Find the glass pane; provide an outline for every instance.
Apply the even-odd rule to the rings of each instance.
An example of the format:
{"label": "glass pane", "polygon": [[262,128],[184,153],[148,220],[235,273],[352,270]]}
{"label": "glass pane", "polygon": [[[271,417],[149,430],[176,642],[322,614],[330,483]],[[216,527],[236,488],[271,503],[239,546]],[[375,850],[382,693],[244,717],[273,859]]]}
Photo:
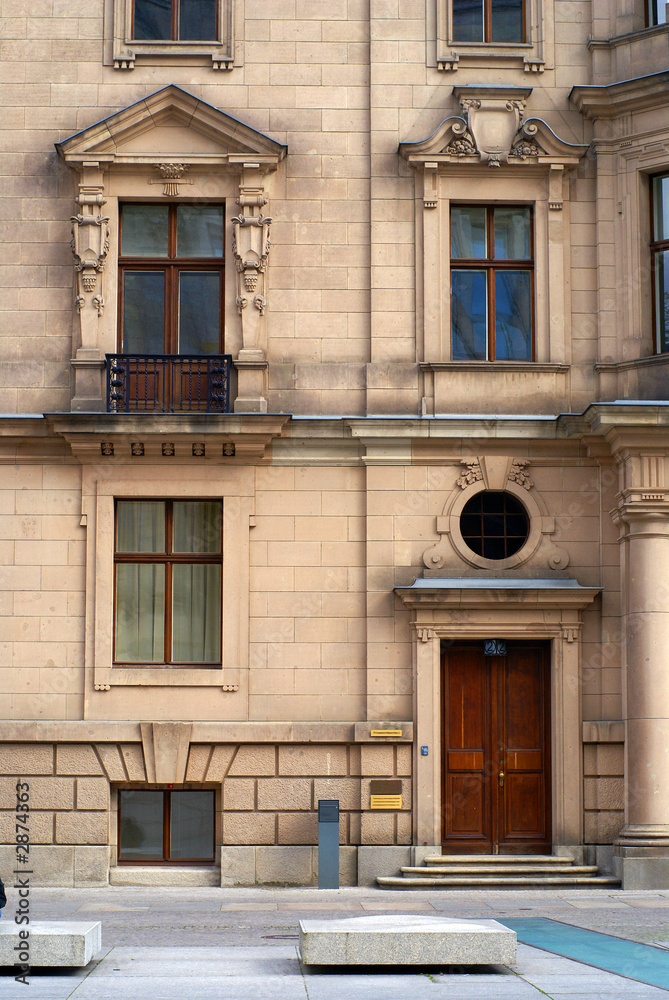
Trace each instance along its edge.
{"label": "glass pane", "polygon": [[221,505],[219,501],[199,501],[197,502],[173,502],[173,551],[179,553],[221,553]]}
{"label": "glass pane", "polygon": [[115,658],[117,662],[135,662],[158,663],[164,662],[164,605],[165,565],[145,564],[124,564],[116,565],[116,627]]}
{"label": "glass pane", "polygon": [[532,353],[531,336],[531,275],[529,271],[496,271],[495,276],[495,356],[497,360],[531,360]]}
{"label": "glass pane", "polygon": [[531,222],[530,209],[521,207],[495,207],[494,212],[494,256],[498,259],[529,259],[531,255]]}
{"label": "glass pane", "polygon": [[655,254],[655,315],[657,346],[657,352],[665,352],[669,350],[669,251],[663,251]]}
{"label": "glass pane", "polygon": [[121,252],[122,256],[135,256],[168,257],[168,217],[169,211],[167,205],[153,205],[127,204],[122,206],[122,247]]}
{"label": "glass pane", "polygon": [[665,176],[653,178],[653,206],[654,210],[653,231],[653,239],[656,241],[669,239],[669,175]]}
{"label": "glass pane", "polygon": [[221,566],[217,564],[173,564],[172,635],[172,658],[174,662],[220,662],[221,584]]}
{"label": "glass pane", "polygon": [[649,22],[651,26],[654,26],[667,23],[667,13],[665,0],[649,0]]}
{"label": "glass pane", "polygon": [[214,791],[172,791],[171,796],[170,829],[170,855],[173,860],[214,859]]}
{"label": "glass pane", "polygon": [[486,271],[464,271],[452,270],[451,278],[452,356],[454,360],[485,360],[487,356],[487,312]]}
{"label": "glass pane", "polygon": [[487,255],[486,250],[486,207],[470,206],[452,206],[450,215],[451,221],[451,257],[461,259],[485,259]]}
{"label": "glass pane", "polygon": [[220,349],[220,275],[218,271],[205,272],[181,271],[179,275],[179,353],[196,355],[217,354]]}
{"label": "glass pane", "polygon": [[453,0],[453,40],[464,42],[484,42],[483,25],[483,0]]}
{"label": "glass pane", "polygon": [[177,257],[206,257],[223,258],[223,205],[178,205],[177,210]]}
{"label": "glass pane", "polygon": [[524,41],[523,18],[523,0],[491,0],[491,34],[490,41],[498,43],[505,43],[520,42]]}
{"label": "glass pane", "polygon": [[179,7],[179,40],[212,40],[216,38],[216,0],[180,0]]}
{"label": "glass pane", "polygon": [[165,552],[165,503],[158,501],[117,501],[117,552],[132,553]]}
{"label": "glass pane", "polygon": [[161,271],[123,271],[123,326],[122,349],[123,353],[140,354],[164,354],[165,273]]}
{"label": "glass pane", "polygon": [[119,790],[120,832],[120,858],[124,860],[163,860],[163,791],[127,790]]}

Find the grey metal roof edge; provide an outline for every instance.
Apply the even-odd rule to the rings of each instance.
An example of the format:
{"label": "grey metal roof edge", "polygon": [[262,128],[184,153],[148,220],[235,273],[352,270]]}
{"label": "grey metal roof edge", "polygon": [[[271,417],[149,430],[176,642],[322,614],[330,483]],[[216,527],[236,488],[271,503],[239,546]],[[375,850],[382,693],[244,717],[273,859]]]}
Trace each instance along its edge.
{"label": "grey metal roof edge", "polygon": [[417,589],[513,589],[536,590],[560,589],[583,590],[602,589],[582,586],[577,580],[570,578],[562,579],[494,578],[417,578],[411,586],[395,588],[408,590]]}

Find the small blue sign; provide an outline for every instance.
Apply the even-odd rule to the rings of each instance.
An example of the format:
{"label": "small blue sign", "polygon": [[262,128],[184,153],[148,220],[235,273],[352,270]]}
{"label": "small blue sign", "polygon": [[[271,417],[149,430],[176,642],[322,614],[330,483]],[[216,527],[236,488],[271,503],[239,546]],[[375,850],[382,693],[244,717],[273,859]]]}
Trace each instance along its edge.
{"label": "small blue sign", "polygon": [[428,756],[429,751],[428,746],[421,746],[421,756]]}

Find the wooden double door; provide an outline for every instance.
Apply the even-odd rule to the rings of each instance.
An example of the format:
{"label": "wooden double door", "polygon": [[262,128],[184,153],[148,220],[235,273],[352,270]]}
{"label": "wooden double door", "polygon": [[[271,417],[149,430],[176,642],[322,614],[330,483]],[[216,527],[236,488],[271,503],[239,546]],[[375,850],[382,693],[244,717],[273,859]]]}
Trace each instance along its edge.
{"label": "wooden double door", "polygon": [[507,643],[506,655],[485,655],[483,641],[444,647],[442,655],[442,741],[443,763],[442,796],[442,848],[445,853],[520,854],[551,853],[550,780],[550,651],[547,643]]}

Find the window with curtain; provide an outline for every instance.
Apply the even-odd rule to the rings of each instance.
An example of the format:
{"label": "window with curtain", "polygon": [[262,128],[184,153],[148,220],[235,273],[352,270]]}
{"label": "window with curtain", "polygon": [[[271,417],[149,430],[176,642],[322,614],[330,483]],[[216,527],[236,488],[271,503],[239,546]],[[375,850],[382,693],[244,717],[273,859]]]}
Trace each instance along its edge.
{"label": "window with curtain", "polygon": [[207,861],[212,862],[214,858],[214,822],[215,802],[213,790],[186,790],[124,789],[119,791],[119,862],[149,863],[162,862],[182,863]]}
{"label": "window with curtain", "polygon": [[476,43],[525,43],[525,0],[453,0],[452,15],[453,19],[452,38],[453,42]]}
{"label": "window with curtain", "polygon": [[119,276],[120,350],[126,354],[151,355],[173,354],[204,355],[218,354],[222,350],[224,223],[224,210],[221,204],[154,204],[126,203],[121,206]]}
{"label": "window with curtain", "polygon": [[653,177],[652,182],[652,231],[651,252],[654,300],[655,349],[657,353],[669,352],[669,174]]}
{"label": "window with curtain", "polygon": [[117,500],[115,514],[115,580],[114,663],[142,665],[220,665],[221,658],[222,501]]}
{"label": "window with curtain", "polygon": [[133,9],[133,40],[167,40],[196,41],[211,40],[217,38],[217,0],[134,0]]}
{"label": "window with curtain", "polygon": [[453,360],[533,360],[533,222],[531,209],[526,206],[501,205],[497,206],[463,205],[452,204],[450,213],[451,267],[451,320]]}

